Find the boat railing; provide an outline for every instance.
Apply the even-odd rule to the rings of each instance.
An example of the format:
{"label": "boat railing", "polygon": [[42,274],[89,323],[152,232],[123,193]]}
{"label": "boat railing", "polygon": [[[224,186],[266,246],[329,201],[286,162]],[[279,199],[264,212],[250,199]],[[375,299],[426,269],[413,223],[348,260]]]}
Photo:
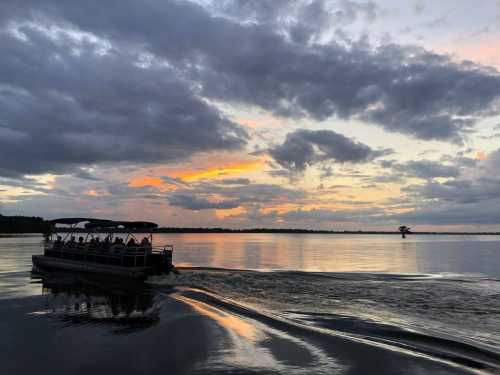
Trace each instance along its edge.
{"label": "boat railing", "polygon": [[93,247],[89,244],[82,244],[78,243],[70,244],[65,243],[57,245],[55,242],[47,242],[45,248],[45,255],[66,259],[104,264],[117,265],[128,267],[145,267],[149,265],[149,258],[154,254],[162,255],[166,259],[172,259],[173,245],[159,246],[112,246],[108,248]]}
{"label": "boat railing", "polygon": [[162,246],[152,246],[151,248],[153,253],[159,253],[170,252],[168,251],[173,252],[173,245],[166,245]]}

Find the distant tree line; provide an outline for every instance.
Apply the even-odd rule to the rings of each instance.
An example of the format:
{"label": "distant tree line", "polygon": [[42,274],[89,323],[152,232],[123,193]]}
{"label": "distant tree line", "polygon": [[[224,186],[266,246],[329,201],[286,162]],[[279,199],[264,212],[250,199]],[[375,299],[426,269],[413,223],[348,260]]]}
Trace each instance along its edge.
{"label": "distant tree line", "polygon": [[[445,235],[449,234],[454,235],[500,235],[500,232],[423,232],[410,232],[409,227],[402,226],[396,231],[358,231],[346,230],[342,231],[301,229],[285,228],[281,229],[269,228],[229,229],[227,228],[197,228],[161,227],[154,230],[155,233],[280,233],[313,234],[411,234],[420,234]],[[49,233],[53,230],[50,222],[40,217],[10,216],[4,216],[0,214],[0,233]],[[85,228],[58,228],[57,232],[86,232]],[[115,233],[128,232],[124,229],[115,229]]]}
{"label": "distant tree line", "polygon": [[49,222],[40,217],[11,216],[4,216],[0,214],[0,233],[45,233],[50,232],[51,226]]}
{"label": "distant tree line", "polygon": [[[255,228],[239,229],[217,228],[197,228],[161,227],[154,230],[155,233],[260,233],[309,234],[379,234],[383,235],[388,234],[402,234],[401,227],[396,230],[391,231],[375,230],[318,230],[306,229],[284,228]],[[411,231],[409,227],[403,226],[405,234],[436,235],[500,235],[500,232],[446,232],[424,231],[415,232]]]}

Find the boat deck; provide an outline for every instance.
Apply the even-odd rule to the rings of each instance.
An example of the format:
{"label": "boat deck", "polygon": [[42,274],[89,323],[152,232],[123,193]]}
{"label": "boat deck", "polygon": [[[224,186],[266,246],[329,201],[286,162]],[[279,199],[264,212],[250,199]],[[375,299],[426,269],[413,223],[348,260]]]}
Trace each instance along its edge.
{"label": "boat deck", "polygon": [[61,269],[73,271],[85,272],[99,274],[106,274],[116,276],[138,279],[146,278],[151,271],[151,267],[146,266],[132,267],[128,267],[117,265],[113,265],[91,262],[53,257],[42,255],[32,255],[33,264],[38,268],[57,269]]}

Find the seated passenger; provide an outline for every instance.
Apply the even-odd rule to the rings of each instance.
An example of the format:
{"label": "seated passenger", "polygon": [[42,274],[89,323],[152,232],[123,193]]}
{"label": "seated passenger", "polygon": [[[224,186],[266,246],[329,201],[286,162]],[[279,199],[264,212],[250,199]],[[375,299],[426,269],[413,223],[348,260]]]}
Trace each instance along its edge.
{"label": "seated passenger", "polygon": [[130,239],[127,244],[127,246],[135,246],[137,245],[135,240],[134,238],[130,238]]}
{"label": "seated passenger", "polygon": [[115,237],[115,238],[112,245],[111,244],[110,250],[113,254],[118,255],[123,255],[125,249],[125,245],[123,243],[123,239],[118,237]]}
{"label": "seated passenger", "polygon": [[107,252],[109,249],[110,248],[106,246],[106,242],[104,241],[101,242],[99,237],[96,237],[95,247],[97,251],[102,252]]}
{"label": "seated passenger", "polygon": [[81,235],[78,239],[78,244],[77,242],[76,246],[79,250],[83,250],[85,247],[84,239]]}
{"label": "seated passenger", "polygon": [[63,243],[62,238],[61,236],[57,236],[57,238],[55,242],[54,243],[54,247],[58,248],[62,247]]}
{"label": "seated passenger", "polygon": [[142,246],[146,247],[150,245],[149,241],[147,237],[144,237],[141,241],[141,246]]}
{"label": "seated passenger", "polygon": [[109,249],[111,245],[110,238],[108,237],[106,237],[104,241],[103,246],[104,248]]}

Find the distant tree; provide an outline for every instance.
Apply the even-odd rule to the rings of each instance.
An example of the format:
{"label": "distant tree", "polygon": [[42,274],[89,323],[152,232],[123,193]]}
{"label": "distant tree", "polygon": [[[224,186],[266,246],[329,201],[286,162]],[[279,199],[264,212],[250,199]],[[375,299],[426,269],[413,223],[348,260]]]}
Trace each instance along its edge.
{"label": "distant tree", "polygon": [[399,230],[402,235],[402,238],[406,238],[406,234],[410,234],[411,233],[410,231],[410,227],[408,227],[404,225],[403,225],[399,227]]}
{"label": "distant tree", "polygon": [[4,216],[0,214],[0,233],[47,233],[51,231],[51,226],[49,222],[39,217],[10,216]]}

